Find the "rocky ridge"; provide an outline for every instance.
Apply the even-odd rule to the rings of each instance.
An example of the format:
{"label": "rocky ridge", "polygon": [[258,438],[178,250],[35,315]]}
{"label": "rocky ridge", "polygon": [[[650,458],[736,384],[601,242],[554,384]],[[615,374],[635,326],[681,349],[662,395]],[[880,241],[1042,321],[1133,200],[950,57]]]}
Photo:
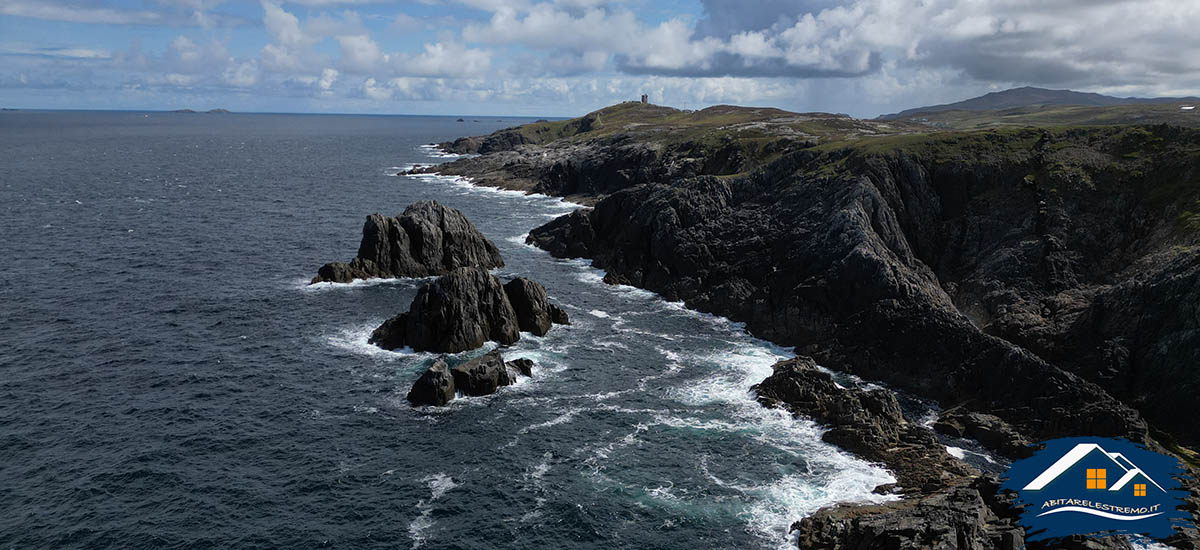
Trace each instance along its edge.
{"label": "rocky ridge", "polygon": [[[1197,283],[1200,134],[1180,127],[1137,127],[1036,129],[855,138],[831,143],[794,142],[776,157],[759,155],[725,175],[679,169],[699,165],[680,149],[630,134],[564,139],[541,146],[526,144],[436,169],[477,178],[482,185],[510,180],[547,194],[595,193],[595,208],[561,217],[530,233],[529,241],[561,257],[585,257],[607,272],[606,281],[635,285],[747,324],[753,334],[790,346],[826,365],[937,401],[946,407],[935,427],[943,433],[973,437],[1009,458],[1028,452],[1027,442],[1071,435],[1119,436],[1189,455],[1171,441],[1200,442],[1197,425],[1169,411],[1188,406],[1200,376],[1191,366],[1200,347]],[[990,533],[963,547],[1002,548],[1014,540],[992,524],[1012,513],[989,503],[985,514],[975,503],[997,502],[992,484],[966,473],[959,482],[910,492],[901,504],[875,509],[838,507],[818,513],[801,534],[812,547],[918,547],[938,540],[904,529],[919,517],[948,533]],[[765,401],[818,419],[848,437],[838,443],[870,458],[878,441],[895,441],[896,431],[871,429],[873,418],[903,426],[880,397],[855,395],[814,399],[811,389],[827,386],[808,369],[785,365],[776,370],[809,390],[787,393],[781,380],[759,387]],[[621,146],[653,150],[633,172],[584,160],[619,156]],[[1197,539],[1191,532],[1172,542],[1186,548]],[[880,457],[900,475],[904,462]],[[933,448],[927,433],[912,440]]]}

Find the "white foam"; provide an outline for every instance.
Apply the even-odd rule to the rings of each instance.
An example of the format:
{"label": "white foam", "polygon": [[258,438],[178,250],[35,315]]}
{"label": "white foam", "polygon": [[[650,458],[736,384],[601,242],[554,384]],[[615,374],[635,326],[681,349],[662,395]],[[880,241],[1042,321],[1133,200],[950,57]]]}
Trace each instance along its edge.
{"label": "white foam", "polygon": [[407,347],[392,351],[381,348],[369,342],[370,335],[384,320],[379,320],[339,330],[325,338],[326,343],[336,348],[357,354],[367,355],[377,359],[392,360],[399,360],[410,359],[419,355],[411,349]]}
{"label": "white foam", "polygon": [[956,458],[961,460],[965,459],[966,453],[964,449],[958,447],[950,446],[945,446],[947,453]]}
{"label": "white foam", "polygon": [[447,492],[458,486],[451,477],[443,473],[439,472],[421,479],[429,486],[431,493],[431,499],[436,500],[440,498]]}
{"label": "white foam", "polygon": [[478,155],[466,154],[460,154],[448,152],[441,150],[438,145],[432,144],[424,144],[417,147],[421,153],[433,158],[444,159],[453,159],[477,156]]}
{"label": "white foam", "polygon": [[358,289],[377,286],[397,286],[418,287],[433,280],[437,277],[424,277],[422,278],[385,278],[355,279],[349,283],[331,282],[325,282],[311,283],[311,279],[295,279],[291,286],[307,292],[335,291],[339,290]]}
{"label": "white foam", "polygon": [[415,550],[421,547],[427,539],[426,533],[435,523],[432,516],[433,507],[431,503],[439,499],[447,492],[458,486],[449,475],[439,472],[421,479],[430,488],[431,494],[429,501],[421,500],[415,506],[421,513],[409,523],[408,530],[413,543],[411,548]]}
{"label": "white foam", "polygon": [[599,318],[607,319],[611,317],[610,314],[601,310],[589,310],[588,312],[589,314]]}
{"label": "white foam", "polygon": [[524,234],[507,237],[504,240],[519,246],[524,247],[532,248],[536,249],[536,247],[527,243],[526,240],[528,236],[528,232],[524,233]]}
{"label": "white foam", "polygon": [[580,413],[585,409],[573,408],[563,412],[551,420],[524,427],[517,433],[525,434],[530,432],[570,422]]}

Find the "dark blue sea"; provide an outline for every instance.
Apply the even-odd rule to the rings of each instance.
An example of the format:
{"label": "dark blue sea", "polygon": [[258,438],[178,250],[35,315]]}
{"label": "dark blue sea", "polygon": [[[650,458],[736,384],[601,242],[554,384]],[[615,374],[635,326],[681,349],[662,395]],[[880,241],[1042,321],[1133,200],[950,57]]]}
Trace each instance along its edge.
{"label": "dark blue sea", "polygon": [[[0,123],[0,548],[704,549],[785,547],[790,523],[826,504],[879,498],[869,492],[891,475],[822,443],[815,425],[757,405],[748,389],[791,352],[747,335],[742,327],[630,287],[608,286],[586,262],[558,260],[523,243],[527,231],[577,207],[558,199],[475,187],[458,178],[394,176],[404,166],[445,161],[423,144],[492,131],[528,120],[385,116],[229,115],[112,112],[3,112]],[[536,360],[535,376],[489,397],[459,399],[443,409],[411,408],[403,396],[434,355],[383,351],[366,343],[371,329],[408,306],[422,280],[306,285],[321,264],[354,257],[364,216],[376,212],[394,215],[421,198],[460,208],[500,248],[507,263],[497,274],[538,279],[575,321],[540,338],[527,334],[504,355]],[[452,356],[458,362],[486,351]]]}

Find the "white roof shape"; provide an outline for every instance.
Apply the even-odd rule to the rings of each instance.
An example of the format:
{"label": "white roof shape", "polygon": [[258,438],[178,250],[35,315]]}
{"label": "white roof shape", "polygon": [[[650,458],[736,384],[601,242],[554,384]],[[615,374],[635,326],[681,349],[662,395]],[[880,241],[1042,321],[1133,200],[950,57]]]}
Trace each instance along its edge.
{"label": "white roof shape", "polygon": [[1164,492],[1167,492],[1161,486],[1138,468],[1135,468],[1128,471],[1113,485],[1107,490],[1112,491],[1119,491],[1127,484],[1139,475]]}
{"label": "white roof shape", "polygon": [[1097,444],[1091,443],[1080,443],[1065,454],[1057,461],[1023,488],[1023,490],[1040,490],[1064,473],[1093,451],[1098,450],[1113,462],[1123,473],[1122,477],[1108,490],[1117,492],[1136,476],[1140,475],[1164,492],[1167,492],[1161,486],[1120,453],[1109,453]]}
{"label": "white roof shape", "polygon": [[1195,106],[1181,106],[1180,109],[1183,110],[1191,110],[1195,109]]}

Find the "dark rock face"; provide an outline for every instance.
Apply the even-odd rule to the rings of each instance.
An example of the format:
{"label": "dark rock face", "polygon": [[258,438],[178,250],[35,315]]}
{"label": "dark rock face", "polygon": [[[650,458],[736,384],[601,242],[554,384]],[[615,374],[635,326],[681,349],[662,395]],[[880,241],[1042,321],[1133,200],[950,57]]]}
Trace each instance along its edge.
{"label": "dark rock face", "polygon": [[[808,150],[783,158],[764,171],[735,181],[703,178],[628,188],[598,202],[593,210],[567,215],[531,232],[529,241],[559,256],[583,255],[613,275],[694,307],[745,322],[752,333],[779,343],[792,345],[824,364],[949,404],[970,401],[970,409],[999,417],[1029,440],[1084,434],[1147,439],[1147,429],[1137,413],[1092,383],[1051,364],[1037,354],[985,331],[960,310],[942,285],[931,254],[948,246],[938,234],[961,223],[962,205],[972,178],[987,188],[1004,185],[1005,173],[990,167],[969,175],[952,171],[935,177],[919,159],[904,157],[844,157],[858,175],[799,177],[837,160]],[[978,253],[953,247],[964,256]],[[971,246],[980,247],[993,242],[986,239]]]}
{"label": "dark rock face", "polygon": [[479,396],[493,394],[499,387],[509,385],[514,381],[498,349],[456,366],[451,370],[456,388],[466,396]]}
{"label": "dark rock face", "polygon": [[938,419],[932,426],[935,431],[952,437],[973,439],[990,448],[999,451],[1002,455],[1014,458],[1024,458],[1032,455],[1033,450],[1032,443],[1019,434],[1009,425],[994,415],[964,411],[960,407],[942,412]]}
{"label": "dark rock face", "polygon": [[481,268],[463,267],[424,286],[419,290],[408,311],[388,320],[373,332],[370,342],[386,349],[396,349],[407,345],[416,351],[430,351],[454,353],[478,348],[490,339],[504,345],[516,342],[520,337],[515,313],[498,279]]}
{"label": "dark rock face", "polygon": [[509,369],[527,377],[532,377],[532,368],[535,364],[532,360],[524,358],[520,358],[504,363]]}
{"label": "dark rock face", "polygon": [[455,397],[457,391],[454,378],[449,367],[443,359],[438,359],[421,376],[414,384],[407,396],[408,401],[414,406],[420,406],[424,405],[439,406],[445,405]]}
{"label": "dark rock face", "polygon": [[994,479],[980,478],[975,483],[958,486],[918,499],[911,499],[875,506],[826,508],[792,526],[797,531],[800,548],[816,550],[901,549],[1020,550],[1024,547],[1024,531],[1005,507],[997,505],[995,491],[998,484]]}
{"label": "dark rock face", "polygon": [[896,476],[900,492],[931,491],[952,485],[975,472],[973,468],[949,455],[930,430],[908,421],[902,414],[900,405],[893,393],[884,389],[870,391],[839,387],[828,372],[821,371],[809,357],[800,357],[775,364],[772,375],[753,388],[763,405],[782,407],[797,415],[809,417],[830,428],[823,436],[824,440],[871,461],[886,463]]}
{"label": "dark rock face", "polygon": [[[369,342],[385,349],[396,349],[408,346],[414,350],[454,353],[478,348],[490,340],[506,345],[519,341],[521,329],[543,336],[558,317],[565,320],[565,313],[548,301],[544,287],[534,281],[518,278],[505,285],[485,270],[473,267],[462,267],[423,286],[411,304],[409,310],[386,321],[372,333]],[[512,295],[522,309],[514,309]]]}
{"label": "dark rock face", "polygon": [[550,312],[550,304],[544,287],[539,283],[523,278],[515,278],[504,285],[504,290],[516,314],[519,329],[540,336],[544,335],[550,330],[552,323]]}
{"label": "dark rock face", "polygon": [[349,263],[331,263],[321,267],[312,282],[349,282],[355,279],[409,277],[422,277],[445,274],[460,267],[479,267],[485,269],[504,266],[503,261],[496,246],[479,232],[460,211],[441,205],[434,201],[421,201],[410,205],[399,217],[389,217],[378,214],[369,215],[363,228],[363,236],[357,257]]}
{"label": "dark rock face", "polygon": [[[585,257],[607,272],[606,281],[646,288],[694,308],[744,322],[750,332],[808,355],[829,368],[853,373],[938,402],[949,408],[936,425],[940,432],[973,437],[1008,457],[1024,456],[1027,442],[1073,435],[1118,436],[1155,446],[1142,413],[1183,443],[1200,444],[1200,426],[1178,411],[1189,410],[1200,383],[1200,232],[1194,218],[1200,132],[1159,126],[1143,128],[1028,130],[943,137],[881,153],[867,147],[828,151],[791,149],[775,162],[747,175],[718,179],[698,160],[619,137],[494,154],[454,163],[449,172],[472,177],[481,184],[596,197],[594,208],[565,215],[531,232],[527,241],[560,257]],[[1021,548],[1023,544],[1004,499],[995,495],[995,482],[970,481],[971,475],[930,476],[914,465],[928,459],[937,472],[948,471],[933,434],[893,415],[888,398],[838,389],[808,366],[793,361],[757,387],[761,399],[830,425],[829,440],[868,458],[889,440],[915,450],[878,457],[900,477],[908,498],[885,506],[828,508],[797,524],[802,548]],[[1062,542],[1065,547],[1124,548],[1123,538]],[[627,153],[642,165],[634,170],[615,158]],[[1180,536],[1194,546],[1197,537],[1191,532]],[[738,163],[735,154],[713,162]]]}
{"label": "dark rock face", "polygon": [[571,324],[569,317],[565,310],[556,304],[549,304],[549,314],[553,324],[567,325]]}
{"label": "dark rock face", "polygon": [[444,358],[437,359],[417,380],[408,394],[407,398],[413,406],[443,406],[455,398],[458,393],[469,396],[479,396],[493,394],[501,387],[515,383],[518,376],[532,376],[533,361],[523,358],[505,362],[499,350],[495,350],[451,368],[447,364]]}

